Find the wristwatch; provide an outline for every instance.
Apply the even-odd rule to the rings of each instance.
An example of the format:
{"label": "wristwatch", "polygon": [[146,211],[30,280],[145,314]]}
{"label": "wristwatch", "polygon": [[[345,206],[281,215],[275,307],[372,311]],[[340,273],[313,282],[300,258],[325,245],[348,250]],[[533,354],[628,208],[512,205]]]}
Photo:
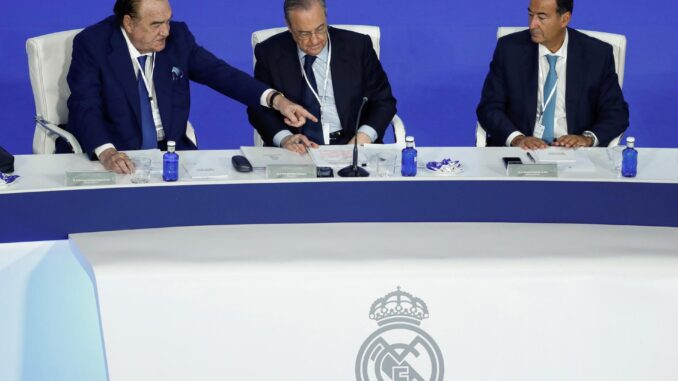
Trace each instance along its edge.
{"label": "wristwatch", "polygon": [[589,131],[584,131],[582,134],[582,136],[587,137],[591,139],[591,147],[594,147],[597,139],[595,134]]}
{"label": "wristwatch", "polygon": [[283,96],[285,95],[278,91],[274,91],[270,97],[269,100],[268,104],[269,108],[274,109],[273,104],[274,106],[274,100],[278,95],[285,97]]}

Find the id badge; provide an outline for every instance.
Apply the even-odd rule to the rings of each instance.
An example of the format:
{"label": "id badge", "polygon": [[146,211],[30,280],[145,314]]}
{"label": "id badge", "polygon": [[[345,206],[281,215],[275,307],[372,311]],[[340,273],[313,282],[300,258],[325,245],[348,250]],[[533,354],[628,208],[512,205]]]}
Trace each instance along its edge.
{"label": "id badge", "polygon": [[537,122],[536,126],[535,127],[533,136],[540,139],[542,138],[545,131],[545,125],[544,127],[543,123]]}
{"label": "id badge", "polygon": [[329,145],[330,143],[330,127],[329,123],[324,123],[322,124],[323,136],[323,140],[325,145]]}

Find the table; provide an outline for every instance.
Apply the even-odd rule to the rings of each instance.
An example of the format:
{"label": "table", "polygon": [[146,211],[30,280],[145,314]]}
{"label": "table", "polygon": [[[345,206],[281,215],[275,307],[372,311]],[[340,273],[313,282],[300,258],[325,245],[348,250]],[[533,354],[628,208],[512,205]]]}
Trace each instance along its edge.
{"label": "table", "polygon": [[[450,157],[463,161],[466,171],[458,177],[436,177],[423,171],[417,178],[359,179],[266,180],[262,170],[249,174],[230,173],[227,180],[168,183],[130,184],[128,177],[118,176],[118,185],[92,188],[63,188],[65,170],[97,170],[101,166],[78,155],[18,156],[16,164],[22,182],[0,193],[0,207],[5,216],[0,234],[0,243],[0,305],[8,307],[0,321],[0,354],[9,364],[0,368],[0,379],[38,379],[48,373],[53,380],[207,379],[244,378],[253,380],[290,377],[302,380],[359,378],[356,369],[375,372],[374,364],[357,364],[361,347],[378,327],[368,317],[371,303],[400,286],[428,303],[431,315],[419,326],[437,343],[446,379],[491,380],[497,379],[542,380],[545,373],[555,379],[672,380],[676,375],[678,299],[677,215],[678,149],[640,149],[639,177],[631,179],[618,178],[611,170],[605,149],[584,149],[596,167],[591,172],[564,172],[559,179],[507,179],[501,157],[524,155],[513,148],[420,148],[420,161]],[[183,161],[209,156],[227,159],[238,151],[180,152]],[[421,364],[397,372],[431,372]],[[412,338],[400,337],[403,346]]]}
{"label": "table", "polygon": [[[363,222],[516,222],[614,224],[649,226],[678,226],[678,204],[674,201],[678,190],[678,149],[640,149],[639,176],[633,179],[620,178],[612,172],[605,148],[585,150],[596,168],[590,172],[563,173],[559,179],[518,179],[506,177],[501,158],[507,156],[525,156],[522,151],[512,148],[420,148],[420,161],[450,157],[461,160],[467,170],[457,177],[439,177],[423,172],[415,178],[396,177],[385,179],[370,178],[356,179],[266,180],[263,170],[247,174],[231,172],[228,179],[219,181],[182,181],[170,184],[158,181],[145,185],[129,184],[129,177],[119,176],[119,185],[90,188],[63,188],[65,170],[83,170],[100,168],[99,164],[76,155],[17,156],[16,171],[24,177],[15,187],[0,193],[0,209],[12,220],[0,228],[0,242],[9,242],[64,239],[71,233],[179,226],[280,223]],[[225,164],[236,151],[195,151],[180,153],[183,160],[194,160],[201,155],[223,156]]]}

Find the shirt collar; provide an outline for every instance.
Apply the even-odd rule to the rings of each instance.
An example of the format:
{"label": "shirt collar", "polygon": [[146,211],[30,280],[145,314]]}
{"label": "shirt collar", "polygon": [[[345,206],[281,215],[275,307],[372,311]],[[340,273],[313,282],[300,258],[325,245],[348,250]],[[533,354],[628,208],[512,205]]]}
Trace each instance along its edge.
{"label": "shirt collar", "polygon": [[566,28],[566,32],[564,41],[561,47],[557,52],[553,53],[545,46],[541,44],[539,44],[539,55],[540,57],[548,55],[554,55],[562,58],[565,59],[567,58],[567,53],[569,41],[569,34]]}
{"label": "shirt collar", "polygon": [[[328,60],[329,50],[329,45],[330,43],[328,38],[328,41],[317,57],[317,60],[321,61],[324,64],[326,64]],[[297,45],[297,50],[299,58],[303,66],[304,58],[306,55],[305,51],[304,53]]]}
{"label": "shirt collar", "polygon": [[127,45],[130,55],[133,60],[137,61],[138,57],[143,56],[152,56],[152,53],[141,54],[131,42],[126,32],[122,26],[120,28]]}

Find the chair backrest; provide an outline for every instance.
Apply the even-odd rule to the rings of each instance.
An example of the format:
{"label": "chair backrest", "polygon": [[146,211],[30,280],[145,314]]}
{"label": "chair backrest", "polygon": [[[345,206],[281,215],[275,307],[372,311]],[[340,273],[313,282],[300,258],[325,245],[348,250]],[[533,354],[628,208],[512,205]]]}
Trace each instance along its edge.
{"label": "chair backrest", "polygon": [[[379,27],[375,26],[357,25],[331,25],[335,28],[348,30],[367,35],[371,38],[372,44],[378,58],[380,57],[380,40],[381,36]],[[256,66],[256,58],[254,55],[254,47],[258,44],[277,34],[287,31],[288,27],[279,27],[256,31],[252,34],[251,43],[253,54],[253,67]],[[254,142],[255,146],[263,146],[264,143],[257,131],[254,129]]]}
{"label": "chair backrest", "polygon": [[[37,117],[54,126],[64,125],[68,123],[68,112],[67,101],[70,95],[70,90],[66,79],[71,63],[73,39],[83,29],[76,29],[39,36],[28,39],[26,43],[26,51],[28,56],[29,70]],[[34,135],[33,148],[33,153],[54,153],[55,141],[57,136],[43,128],[37,123]],[[194,128],[189,120],[187,124],[187,136],[197,146],[197,140]],[[62,134],[69,134],[65,130]]]}
{"label": "chair backrest", "polygon": [[[26,43],[26,51],[28,56],[29,72],[34,98],[36,114],[52,124],[57,125],[66,124],[68,120],[68,113],[67,102],[70,92],[66,79],[70,67],[73,38],[83,29],[78,29],[49,34],[28,39]],[[48,135],[43,129],[37,128],[34,138],[34,152],[37,144],[43,144]]]}
{"label": "chair backrest", "polygon": [[[617,74],[620,87],[623,87],[627,41],[624,35],[603,32],[583,30],[577,30],[585,34],[605,42],[611,45],[613,49],[613,54],[615,62],[615,70]],[[485,147],[487,137],[486,132],[478,122],[476,128],[476,147]],[[510,34],[522,31],[527,29],[527,27],[499,27],[497,31],[497,39]],[[620,136],[612,140],[611,145],[617,145],[621,138],[621,134]]]}
{"label": "chair backrest", "polygon": [[[618,76],[620,87],[623,87],[627,41],[624,35],[603,32],[583,30],[577,30],[580,32],[605,42],[612,46],[615,63],[615,69]],[[525,30],[528,29],[525,27],[499,27],[497,31],[497,39],[509,34]]]}

